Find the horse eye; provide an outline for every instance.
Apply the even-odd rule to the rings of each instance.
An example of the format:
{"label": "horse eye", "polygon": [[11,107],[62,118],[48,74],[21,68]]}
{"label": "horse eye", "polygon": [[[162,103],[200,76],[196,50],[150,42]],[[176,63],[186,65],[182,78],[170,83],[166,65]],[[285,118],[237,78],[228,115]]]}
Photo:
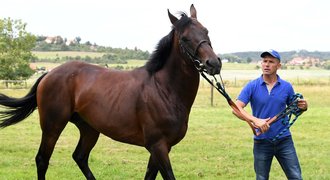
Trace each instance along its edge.
{"label": "horse eye", "polygon": [[186,42],[190,41],[185,37],[182,37],[181,40],[185,42]]}

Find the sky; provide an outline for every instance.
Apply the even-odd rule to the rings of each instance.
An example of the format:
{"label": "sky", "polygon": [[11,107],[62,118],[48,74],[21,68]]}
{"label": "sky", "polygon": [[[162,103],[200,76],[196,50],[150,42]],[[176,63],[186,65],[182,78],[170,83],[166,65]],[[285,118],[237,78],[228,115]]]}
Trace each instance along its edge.
{"label": "sky", "polygon": [[330,1],[326,0],[211,0],[94,0],[47,0],[3,0],[0,6],[0,18],[20,19],[27,24],[26,30],[34,35],[53,36],[61,35],[63,38],[72,39],[79,36],[82,43],[89,41],[96,44],[116,48],[128,48],[132,49],[136,47],[142,50],[153,51],[160,39],[169,33],[172,25],[167,14],[167,10],[178,17],[181,11],[185,12],[190,15],[189,8],[193,3],[197,11],[197,18],[209,31],[209,35],[215,52],[220,54],[249,51],[261,51],[271,49],[282,51],[302,50],[315,51],[330,51]]}

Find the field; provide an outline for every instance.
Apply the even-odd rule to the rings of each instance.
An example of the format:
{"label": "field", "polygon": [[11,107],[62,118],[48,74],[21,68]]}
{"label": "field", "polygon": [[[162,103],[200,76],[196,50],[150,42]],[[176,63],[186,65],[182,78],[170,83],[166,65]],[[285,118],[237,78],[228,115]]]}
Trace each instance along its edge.
{"label": "field", "polygon": [[68,56],[70,57],[74,57],[78,56],[83,57],[88,56],[93,58],[96,57],[100,57],[104,55],[104,53],[96,52],[91,52],[73,51],[35,51],[32,53],[40,59],[45,59],[43,58],[50,59],[55,59],[56,57],[60,58]]}
{"label": "field", "polygon": [[[185,138],[177,145],[173,147],[170,156],[174,172],[178,179],[211,179],[254,179],[252,148],[252,133],[247,124],[237,119],[231,114],[231,110],[222,96],[216,93],[213,100],[215,106],[210,106],[210,87],[206,81],[202,80],[197,96],[190,115],[189,128]],[[330,160],[330,144],[328,123],[330,116],[330,100],[328,96],[330,89],[330,71],[318,69],[310,69],[308,70],[280,70],[279,75],[294,84],[296,92],[302,93],[309,103],[309,110],[301,116],[292,128],[293,136],[302,168],[304,179],[330,179]],[[36,175],[35,156],[38,150],[41,136],[37,110],[28,119],[16,125],[0,130],[0,179],[12,180],[29,179],[37,179]],[[143,179],[149,156],[148,152],[143,148],[117,142],[101,135],[98,142],[91,153],[89,163],[97,179]],[[83,175],[71,157],[79,138],[79,132],[72,124],[68,124],[57,143],[55,150],[51,159],[46,178],[51,180],[63,179],[84,179]],[[255,65],[249,64],[239,64],[225,63],[221,74],[231,98],[235,98],[244,84],[248,81],[260,75],[260,70],[255,70]],[[271,179],[286,179],[277,161],[274,158],[271,174]],[[0,93],[16,97],[23,97],[29,89],[0,89]],[[147,61],[135,60],[130,60],[128,64],[123,64],[124,68],[142,66]],[[40,56],[73,56],[72,51],[67,54],[60,52],[53,54],[47,52],[36,54]],[[38,63],[33,66],[44,66],[51,70],[61,64],[49,63]],[[27,82],[28,86],[35,82],[37,75]],[[162,179],[159,174],[157,179]],[[98,57],[101,54],[93,54]]]}
{"label": "field", "polygon": [[[330,70],[311,68],[313,69],[305,70],[298,69],[290,70],[279,70],[278,73],[280,77],[290,81],[291,83],[301,85],[330,85]],[[222,69],[221,75],[226,84],[234,86],[242,86],[248,81],[260,75],[260,69],[256,69],[256,64],[246,64],[228,63],[224,63]],[[142,66],[147,62],[144,60],[128,60],[128,64],[109,64],[109,68],[114,68],[121,65],[124,69],[130,69]],[[39,62],[37,63],[31,63],[31,67],[46,67],[47,70],[51,70],[62,64],[59,63],[53,63]],[[35,54],[39,57],[47,56],[50,57],[54,57],[54,52],[38,52]],[[81,52],[91,56],[101,56],[102,53]],[[72,52],[57,52],[62,56],[69,55],[73,56]],[[30,84],[34,82],[35,78],[32,78],[32,82],[30,79]]]}
{"label": "field", "polygon": [[[177,145],[173,147],[170,156],[174,172],[178,179],[205,179],[209,180],[218,179],[254,179],[252,148],[252,133],[247,124],[232,116],[230,107],[226,104],[225,99],[219,94],[215,94],[214,101],[214,107],[210,106],[210,86],[203,80],[190,115],[189,128],[185,138]],[[330,179],[330,158],[330,133],[328,124],[330,115],[330,100],[328,96],[330,89],[328,82],[329,73],[321,78],[310,79],[311,82],[324,79],[326,83],[319,85],[296,85],[294,90],[303,94],[309,103],[309,110],[300,117],[291,129],[302,168],[304,179]],[[38,150],[41,136],[37,110],[28,119],[16,125],[0,130],[0,179],[12,180],[29,179],[37,179],[36,175],[35,156]],[[117,142],[101,135],[97,144],[91,153],[89,163],[97,179],[143,179],[149,156],[148,152],[143,148]],[[53,180],[58,179],[84,179],[83,175],[71,157],[79,138],[79,131],[69,123],[59,139],[52,157],[47,174],[47,179]],[[287,179],[274,158],[271,174],[271,179]],[[0,89],[0,93],[4,93],[11,96],[18,97],[24,96],[28,91],[27,89]],[[232,98],[236,97],[242,87],[238,84],[234,86],[228,85],[227,90]],[[237,75],[238,82],[244,82],[239,77],[248,75],[234,72],[223,72],[223,78],[227,79],[233,75]],[[313,76],[317,76],[315,72],[312,72]],[[159,174],[157,179],[162,179]],[[288,76],[285,72],[282,76]],[[304,72],[308,74],[309,70]],[[293,81],[297,78],[293,77]]]}
{"label": "field", "polygon": [[[282,78],[290,80],[294,84],[317,85],[330,85],[330,71],[314,67],[304,70],[297,68],[288,67],[288,70],[279,70],[279,74]],[[257,64],[227,63],[223,63],[222,71],[222,75],[227,84],[235,86],[240,86],[244,85],[247,81],[256,77],[260,75],[260,69],[256,69]],[[85,57],[83,56],[97,57],[101,57],[105,53],[95,52],[85,52],[63,51],[57,51],[41,52],[35,51],[34,54],[36,56],[40,59],[47,58],[52,59],[59,58],[67,56],[74,57],[78,56]],[[144,65],[147,62],[144,60],[128,60],[128,64],[108,64],[111,69],[121,65],[124,69],[130,69]],[[49,71],[61,64],[59,63],[45,63],[40,62],[36,63],[31,63],[31,67],[46,67]]]}

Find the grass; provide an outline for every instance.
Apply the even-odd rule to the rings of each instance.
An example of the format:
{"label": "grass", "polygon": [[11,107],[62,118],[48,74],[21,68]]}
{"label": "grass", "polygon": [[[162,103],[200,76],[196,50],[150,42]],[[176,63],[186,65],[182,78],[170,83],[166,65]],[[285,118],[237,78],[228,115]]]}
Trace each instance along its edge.
{"label": "grass", "polygon": [[[210,104],[210,88],[206,81],[202,80],[199,91],[190,115],[189,128],[185,138],[177,145],[173,147],[170,156],[174,172],[178,179],[254,179],[252,148],[252,133],[248,125],[233,116],[230,108],[223,97],[215,91],[213,108]],[[330,174],[328,170],[330,166],[329,157],[330,141],[327,121],[330,116],[330,108],[326,105],[330,104],[330,99],[326,97],[330,91],[330,72],[325,70],[309,70],[279,70],[280,77],[287,79],[295,85],[296,92],[302,93],[309,103],[309,110],[301,116],[292,128],[293,135],[303,172],[304,179],[330,179]],[[14,180],[21,179],[36,179],[36,169],[34,159],[39,147],[41,135],[38,119],[38,113],[34,112],[28,119],[16,125],[0,130],[0,179]],[[91,153],[89,163],[97,179],[143,179],[149,156],[148,152],[143,148],[114,141],[102,135]],[[71,157],[79,137],[79,132],[72,124],[68,124],[57,143],[47,174],[47,179],[84,179],[83,175]],[[255,65],[225,63],[223,67],[222,76],[225,81],[230,96],[234,99],[242,87],[248,80],[259,76],[261,70],[255,70]],[[25,89],[0,89],[0,93],[16,97],[22,97],[29,91]],[[286,179],[278,163],[274,160],[271,173],[271,179]],[[123,67],[135,67],[144,65],[146,61],[131,60]],[[60,64],[46,63],[42,64],[38,63],[34,65],[54,68]],[[35,77],[29,82],[29,86],[35,81]],[[159,174],[157,179],[162,179]],[[76,55],[82,56],[80,52]]]}
{"label": "grass", "polygon": [[78,56],[83,57],[88,56],[92,58],[98,57],[102,57],[105,53],[97,52],[93,52],[75,51],[33,51],[33,54],[39,58],[40,59],[52,59],[65,57],[69,56],[70,57],[74,57]]}
{"label": "grass", "polygon": [[247,64],[249,63],[223,63],[222,65],[222,69],[231,70],[252,70],[256,69],[257,64],[251,63]]}
{"label": "grass", "polygon": [[[173,147],[170,156],[174,172],[178,179],[205,179],[209,180],[222,179],[254,179],[252,148],[252,133],[247,124],[234,117],[224,98],[219,94],[214,95],[214,107],[210,107],[210,89],[207,84],[201,85],[190,115],[189,128],[185,138],[177,145]],[[330,173],[328,169],[330,165],[329,156],[330,144],[328,122],[330,115],[330,99],[327,95],[330,91],[330,86],[296,86],[295,91],[303,94],[309,103],[309,110],[300,117],[291,129],[302,168],[304,179],[330,179]],[[12,180],[23,179],[36,179],[36,169],[34,159],[39,147],[41,135],[38,119],[38,113],[34,112],[28,119],[16,125],[0,130],[0,179]],[[90,165],[97,179],[143,179],[145,172],[149,155],[147,151],[143,148],[114,141],[102,135],[90,155]],[[84,179],[84,177],[71,157],[79,137],[79,132],[72,124],[68,124],[59,139],[52,157],[47,174],[47,179]],[[270,173],[271,179],[287,179],[275,159]],[[7,90],[1,89],[0,92],[11,96],[20,97],[26,94],[29,90]],[[236,97],[241,88],[228,86],[227,90],[232,98]],[[162,179],[159,174],[157,179]]]}
{"label": "grass", "polygon": [[[131,69],[142,66],[146,63],[146,60],[138,60],[132,59],[127,61],[127,64],[108,64],[108,66],[112,68],[116,68],[118,66],[122,66],[124,70]],[[36,69],[36,67],[44,67],[48,70],[51,70],[58,66],[62,64],[62,63],[41,62],[40,62],[36,62],[34,63],[30,63],[30,67],[31,67],[34,69]],[[40,54],[36,56],[40,57],[39,58],[46,56],[51,56],[48,58],[53,58],[53,53],[56,53],[54,52],[36,52]],[[85,55],[93,56],[93,54],[88,54],[88,52],[86,52],[85,51]],[[66,54],[68,52],[64,51],[65,54],[61,54],[61,56],[65,56]],[[96,56],[102,53],[95,53],[94,56]],[[74,57],[72,53],[71,55],[70,53],[68,54]],[[93,53],[91,52],[89,52],[89,53]],[[77,53],[79,52],[74,52]],[[102,66],[104,65],[103,63]],[[83,55],[82,53],[81,55]]]}

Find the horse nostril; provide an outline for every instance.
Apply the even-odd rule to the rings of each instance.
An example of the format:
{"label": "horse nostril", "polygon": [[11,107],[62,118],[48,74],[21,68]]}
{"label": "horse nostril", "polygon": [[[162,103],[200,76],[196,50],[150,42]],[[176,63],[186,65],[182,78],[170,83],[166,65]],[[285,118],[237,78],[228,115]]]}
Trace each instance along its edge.
{"label": "horse nostril", "polygon": [[212,75],[217,74],[219,74],[221,69],[222,64],[220,58],[216,58],[218,59],[211,60],[207,60],[205,63],[209,70],[209,71]]}
{"label": "horse nostril", "polygon": [[207,60],[206,63],[206,65],[210,67],[214,67],[214,66],[210,60]]}
{"label": "horse nostril", "polygon": [[211,66],[209,62],[209,60],[207,60],[206,63],[207,66]]}
{"label": "horse nostril", "polygon": [[[221,66],[221,61],[219,57],[217,60],[208,60],[206,61],[206,65],[210,67],[215,68],[219,66]],[[220,61],[217,61],[218,60]]]}

